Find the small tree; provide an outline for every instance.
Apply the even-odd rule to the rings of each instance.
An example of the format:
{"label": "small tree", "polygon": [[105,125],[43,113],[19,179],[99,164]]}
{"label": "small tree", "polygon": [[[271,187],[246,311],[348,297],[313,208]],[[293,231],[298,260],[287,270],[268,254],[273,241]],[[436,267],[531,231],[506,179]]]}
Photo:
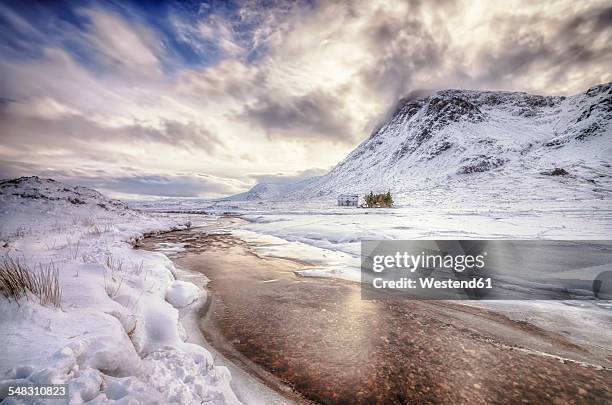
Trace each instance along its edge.
{"label": "small tree", "polygon": [[393,199],[391,195],[390,190],[386,193],[385,198],[385,205],[388,207],[392,207],[393,205]]}
{"label": "small tree", "polygon": [[370,193],[365,195],[364,198],[364,200],[368,208],[370,208],[374,206],[375,204],[375,197],[372,191],[370,191]]}

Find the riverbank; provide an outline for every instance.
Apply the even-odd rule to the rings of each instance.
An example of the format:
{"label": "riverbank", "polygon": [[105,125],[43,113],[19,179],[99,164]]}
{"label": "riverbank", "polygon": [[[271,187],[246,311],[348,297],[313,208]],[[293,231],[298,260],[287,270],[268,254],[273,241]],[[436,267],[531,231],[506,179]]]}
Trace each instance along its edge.
{"label": "riverbank", "polygon": [[542,329],[526,322],[513,320],[497,312],[458,303],[409,301],[399,302],[361,301],[357,285],[342,280],[299,277],[295,272],[308,265],[298,260],[262,255],[259,249],[228,232],[218,232],[213,235],[197,230],[175,232],[148,239],[145,246],[151,249],[175,246],[175,252],[169,256],[179,267],[204,274],[211,280],[207,287],[212,301],[200,324],[207,340],[219,351],[273,388],[283,392],[276,384],[279,380],[289,385],[306,398],[323,403],[365,403],[378,402],[455,403],[460,402],[513,403],[525,400],[535,403],[572,402],[606,403],[612,400],[610,371],[603,369],[600,357],[558,333]]}
{"label": "riverbank", "polygon": [[179,319],[185,330],[186,336],[186,342],[193,343],[205,348],[211,355],[216,366],[226,367],[231,372],[231,380],[230,385],[239,400],[244,404],[288,405],[294,402],[265,385],[261,380],[245,371],[225,356],[208,342],[203,333],[206,328],[203,321],[207,314],[212,303],[212,298],[206,288],[209,280],[203,273],[190,271],[177,267],[174,272],[175,277],[179,280],[194,284],[202,288],[200,298],[190,305],[179,310]]}

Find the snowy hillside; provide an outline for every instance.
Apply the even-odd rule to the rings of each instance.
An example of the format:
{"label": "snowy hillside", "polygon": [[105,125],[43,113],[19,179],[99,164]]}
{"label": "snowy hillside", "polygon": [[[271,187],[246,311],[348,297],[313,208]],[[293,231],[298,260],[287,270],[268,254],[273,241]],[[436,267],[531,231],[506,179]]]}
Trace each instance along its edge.
{"label": "snowy hillside", "polygon": [[464,202],[475,197],[506,200],[565,200],[610,198],[612,187],[612,83],[592,87],[583,93],[569,97],[541,96],[523,93],[458,90],[442,90],[425,97],[402,99],[390,119],[355,149],[328,174],[298,187],[286,199],[331,198],[342,192],[354,192],[362,195],[370,190],[381,192],[389,189],[396,194],[396,200],[408,202],[426,196],[438,195],[442,199],[451,199]]}
{"label": "snowy hillside", "polygon": [[[8,384],[68,383],[71,403],[215,403],[239,403],[230,386],[230,374],[226,368],[215,365],[212,355],[203,347],[190,341],[181,321],[181,310],[204,299],[201,287],[177,280],[172,262],[163,254],[137,250],[132,247],[144,234],[188,227],[188,220],[136,212],[127,208],[122,202],[109,199],[91,189],[69,186],[56,181],[34,177],[24,177],[0,182],[0,339],[3,349],[0,353],[0,401],[16,403],[6,397]],[[20,294],[9,281],[19,274],[40,275],[47,271],[54,276],[57,284],[45,282],[27,287]],[[48,295],[41,286],[57,285],[62,294]]]}
{"label": "snowy hillside", "polygon": [[[42,179],[35,176],[0,181],[0,192],[2,215],[2,222],[0,231],[3,236],[15,232],[23,234],[34,231],[40,226],[44,227],[51,217],[59,224],[63,220],[68,221],[72,216],[74,221],[78,223],[78,217],[73,217],[78,213],[88,217],[97,213],[107,216],[123,217],[133,214],[122,201],[107,198],[98,192],[89,188],[69,186],[51,179]],[[45,221],[39,221],[39,212],[47,217]],[[31,214],[35,214],[33,219],[27,217]]]}

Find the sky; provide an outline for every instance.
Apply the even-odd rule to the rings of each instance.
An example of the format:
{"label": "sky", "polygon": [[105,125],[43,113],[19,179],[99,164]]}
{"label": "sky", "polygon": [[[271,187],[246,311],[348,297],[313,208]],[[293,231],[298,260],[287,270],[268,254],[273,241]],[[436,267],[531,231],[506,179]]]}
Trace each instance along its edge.
{"label": "sky", "polygon": [[92,187],[120,198],[173,197],[212,198],[242,192],[259,182],[285,183],[326,173],[371,133],[403,95],[422,89],[460,88],[519,91],[560,95],[576,94],[595,84],[612,81],[612,7],[608,1],[398,1],[303,1],[247,0],[197,2],[49,1],[2,1],[0,12],[0,178],[35,175]]}

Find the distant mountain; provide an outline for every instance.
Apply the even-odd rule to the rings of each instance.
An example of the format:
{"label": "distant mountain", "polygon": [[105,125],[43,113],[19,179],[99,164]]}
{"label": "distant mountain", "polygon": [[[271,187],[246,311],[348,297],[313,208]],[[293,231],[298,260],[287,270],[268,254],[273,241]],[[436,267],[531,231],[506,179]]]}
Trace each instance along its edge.
{"label": "distant mountain", "polygon": [[294,192],[310,186],[314,183],[319,180],[320,176],[316,176],[292,183],[281,184],[275,183],[260,183],[256,185],[249,190],[245,192],[222,199],[224,201],[251,201],[277,199],[282,198]]}
{"label": "distant mountain", "polygon": [[612,82],[590,88],[586,92],[572,96],[543,96],[514,92],[458,90],[443,90],[419,97],[409,97],[400,101],[390,118],[326,175],[291,185],[277,185],[261,184],[238,196],[243,199],[298,199],[331,198],[340,193],[351,192],[362,195],[371,190],[378,192],[390,190],[408,202],[413,195],[428,195],[445,190],[444,198],[453,198],[460,193],[465,200],[475,193],[492,198],[510,199],[607,198],[612,192],[611,170],[612,156]]}

